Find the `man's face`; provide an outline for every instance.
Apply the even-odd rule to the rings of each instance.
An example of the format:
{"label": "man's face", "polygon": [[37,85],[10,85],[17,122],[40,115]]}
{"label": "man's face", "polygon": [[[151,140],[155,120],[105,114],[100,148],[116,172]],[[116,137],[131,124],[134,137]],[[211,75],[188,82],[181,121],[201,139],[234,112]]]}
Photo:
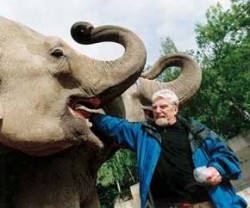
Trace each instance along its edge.
{"label": "man's face", "polygon": [[170,102],[163,98],[158,98],[154,100],[152,107],[155,123],[160,126],[166,126],[174,124],[176,121],[176,117],[178,110],[178,106],[170,103]]}

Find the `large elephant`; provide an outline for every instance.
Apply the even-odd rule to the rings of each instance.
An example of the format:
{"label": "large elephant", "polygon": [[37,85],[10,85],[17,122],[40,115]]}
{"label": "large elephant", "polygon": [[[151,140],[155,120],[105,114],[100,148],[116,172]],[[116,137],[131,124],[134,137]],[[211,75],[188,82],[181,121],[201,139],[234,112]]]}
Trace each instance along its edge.
{"label": "large elephant", "polygon": [[146,55],[144,44],[137,36],[128,30],[114,26],[105,26],[94,28],[88,24],[75,24],[73,31],[80,31],[83,36],[92,43],[106,41],[113,41],[121,44],[126,48],[123,56],[113,61],[99,61],[80,54],[75,51],[59,38],[44,36],[23,25],[1,17],[0,22],[0,74],[1,84],[0,88],[1,124],[0,142],[4,145],[1,149],[1,189],[0,198],[8,204],[2,205],[28,208],[43,207],[98,207],[98,202],[95,191],[95,183],[97,170],[100,165],[100,151],[103,145],[101,141],[90,131],[87,121],[78,109],[80,102],[98,108],[119,95],[127,89],[140,75],[145,63]]}
{"label": "large elephant", "polygon": [[[197,64],[190,58],[181,54],[165,57],[159,60],[150,72],[143,74],[144,77],[138,79],[143,69],[146,58],[145,48],[141,40],[133,33],[127,29],[115,26],[103,26],[95,28],[91,25],[86,23],[77,23],[73,25],[71,32],[73,37],[78,43],[89,44],[106,41],[111,41],[119,43],[124,46],[125,51],[122,57],[113,61],[99,61],[80,54],[75,51],[59,38],[44,36],[25,26],[1,17],[0,22],[0,109],[1,127],[0,140],[2,144],[0,148],[0,207],[35,208],[53,208],[57,207],[74,208],[84,207],[93,208],[99,207],[99,202],[95,186],[97,171],[112,149],[112,143],[103,143],[90,129],[90,125],[85,116],[86,110],[102,108],[103,112],[136,121],[144,119],[144,114],[140,109],[141,104],[148,104],[153,91],[160,88],[170,88],[175,91],[183,103],[190,99],[199,87],[201,79],[201,73]],[[183,70],[182,75],[174,82],[161,84],[149,79],[155,78],[166,66],[180,66]],[[137,114],[132,114],[131,103],[133,103],[133,110],[137,109]]]}

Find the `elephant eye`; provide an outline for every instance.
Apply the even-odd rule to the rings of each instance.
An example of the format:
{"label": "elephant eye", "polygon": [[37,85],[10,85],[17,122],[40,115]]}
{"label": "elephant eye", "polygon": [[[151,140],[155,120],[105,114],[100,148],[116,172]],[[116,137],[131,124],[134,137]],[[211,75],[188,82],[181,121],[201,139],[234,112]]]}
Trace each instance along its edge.
{"label": "elephant eye", "polygon": [[63,50],[59,49],[55,49],[51,54],[53,56],[57,58],[59,58],[63,56],[64,56]]}

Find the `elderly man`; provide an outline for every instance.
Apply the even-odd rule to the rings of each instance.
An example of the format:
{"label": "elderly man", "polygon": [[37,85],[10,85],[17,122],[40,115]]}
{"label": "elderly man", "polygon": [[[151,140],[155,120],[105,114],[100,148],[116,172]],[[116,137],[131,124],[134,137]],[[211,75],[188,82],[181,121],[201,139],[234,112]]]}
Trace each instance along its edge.
{"label": "elderly man", "polygon": [[[166,89],[155,92],[152,98],[152,109],[154,117],[153,121],[137,122],[133,123],[126,120],[113,117],[106,115],[92,113],[90,120],[93,124],[93,131],[105,140],[112,139],[116,140],[119,144],[136,152],[137,158],[137,163],[140,185],[141,207],[145,208],[147,199],[151,198],[151,206],[158,208],[166,208],[170,207],[175,208],[183,207],[208,208],[216,207],[223,208],[241,208],[247,206],[245,200],[235,193],[230,183],[229,179],[237,179],[241,176],[241,172],[238,159],[235,155],[219,138],[215,133],[196,121],[177,116],[179,100],[174,92]],[[193,173],[195,168],[205,166],[206,176],[205,180],[197,182],[194,177]]]}

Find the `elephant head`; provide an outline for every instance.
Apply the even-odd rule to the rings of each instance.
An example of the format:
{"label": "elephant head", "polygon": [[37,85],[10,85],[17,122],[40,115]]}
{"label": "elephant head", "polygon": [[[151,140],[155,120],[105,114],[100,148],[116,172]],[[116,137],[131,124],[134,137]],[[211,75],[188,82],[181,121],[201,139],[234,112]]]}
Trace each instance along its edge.
{"label": "elephant head", "polygon": [[133,33],[127,29],[116,26],[103,26],[95,28],[91,24],[79,22],[73,25],[71,32],[76,41],[89,44],[107,41],[111,41],[116,42],[124,46],[125,50],[124,54],[120,58],[110,61],[102,61],[90,58],[77,52],[70,47],[63,41],[56,37],[49,37],[42,35],[23,25],[1,17],[0,22],[0,105],[2,109],[1,116],[0,142],[5,145],[29,154],[36,155],[46,155],[59,152],[75,144],[84,143],[88,143],[97,147],[102,147],[101,141],[92,133],[84,116],[84,111],[81,110],[82,106],[94,108],[100,108],[109,101],[121,94],[131,85],[134,83],[141,73],[145,63],[146,57],[145,47],[140,39]]}

